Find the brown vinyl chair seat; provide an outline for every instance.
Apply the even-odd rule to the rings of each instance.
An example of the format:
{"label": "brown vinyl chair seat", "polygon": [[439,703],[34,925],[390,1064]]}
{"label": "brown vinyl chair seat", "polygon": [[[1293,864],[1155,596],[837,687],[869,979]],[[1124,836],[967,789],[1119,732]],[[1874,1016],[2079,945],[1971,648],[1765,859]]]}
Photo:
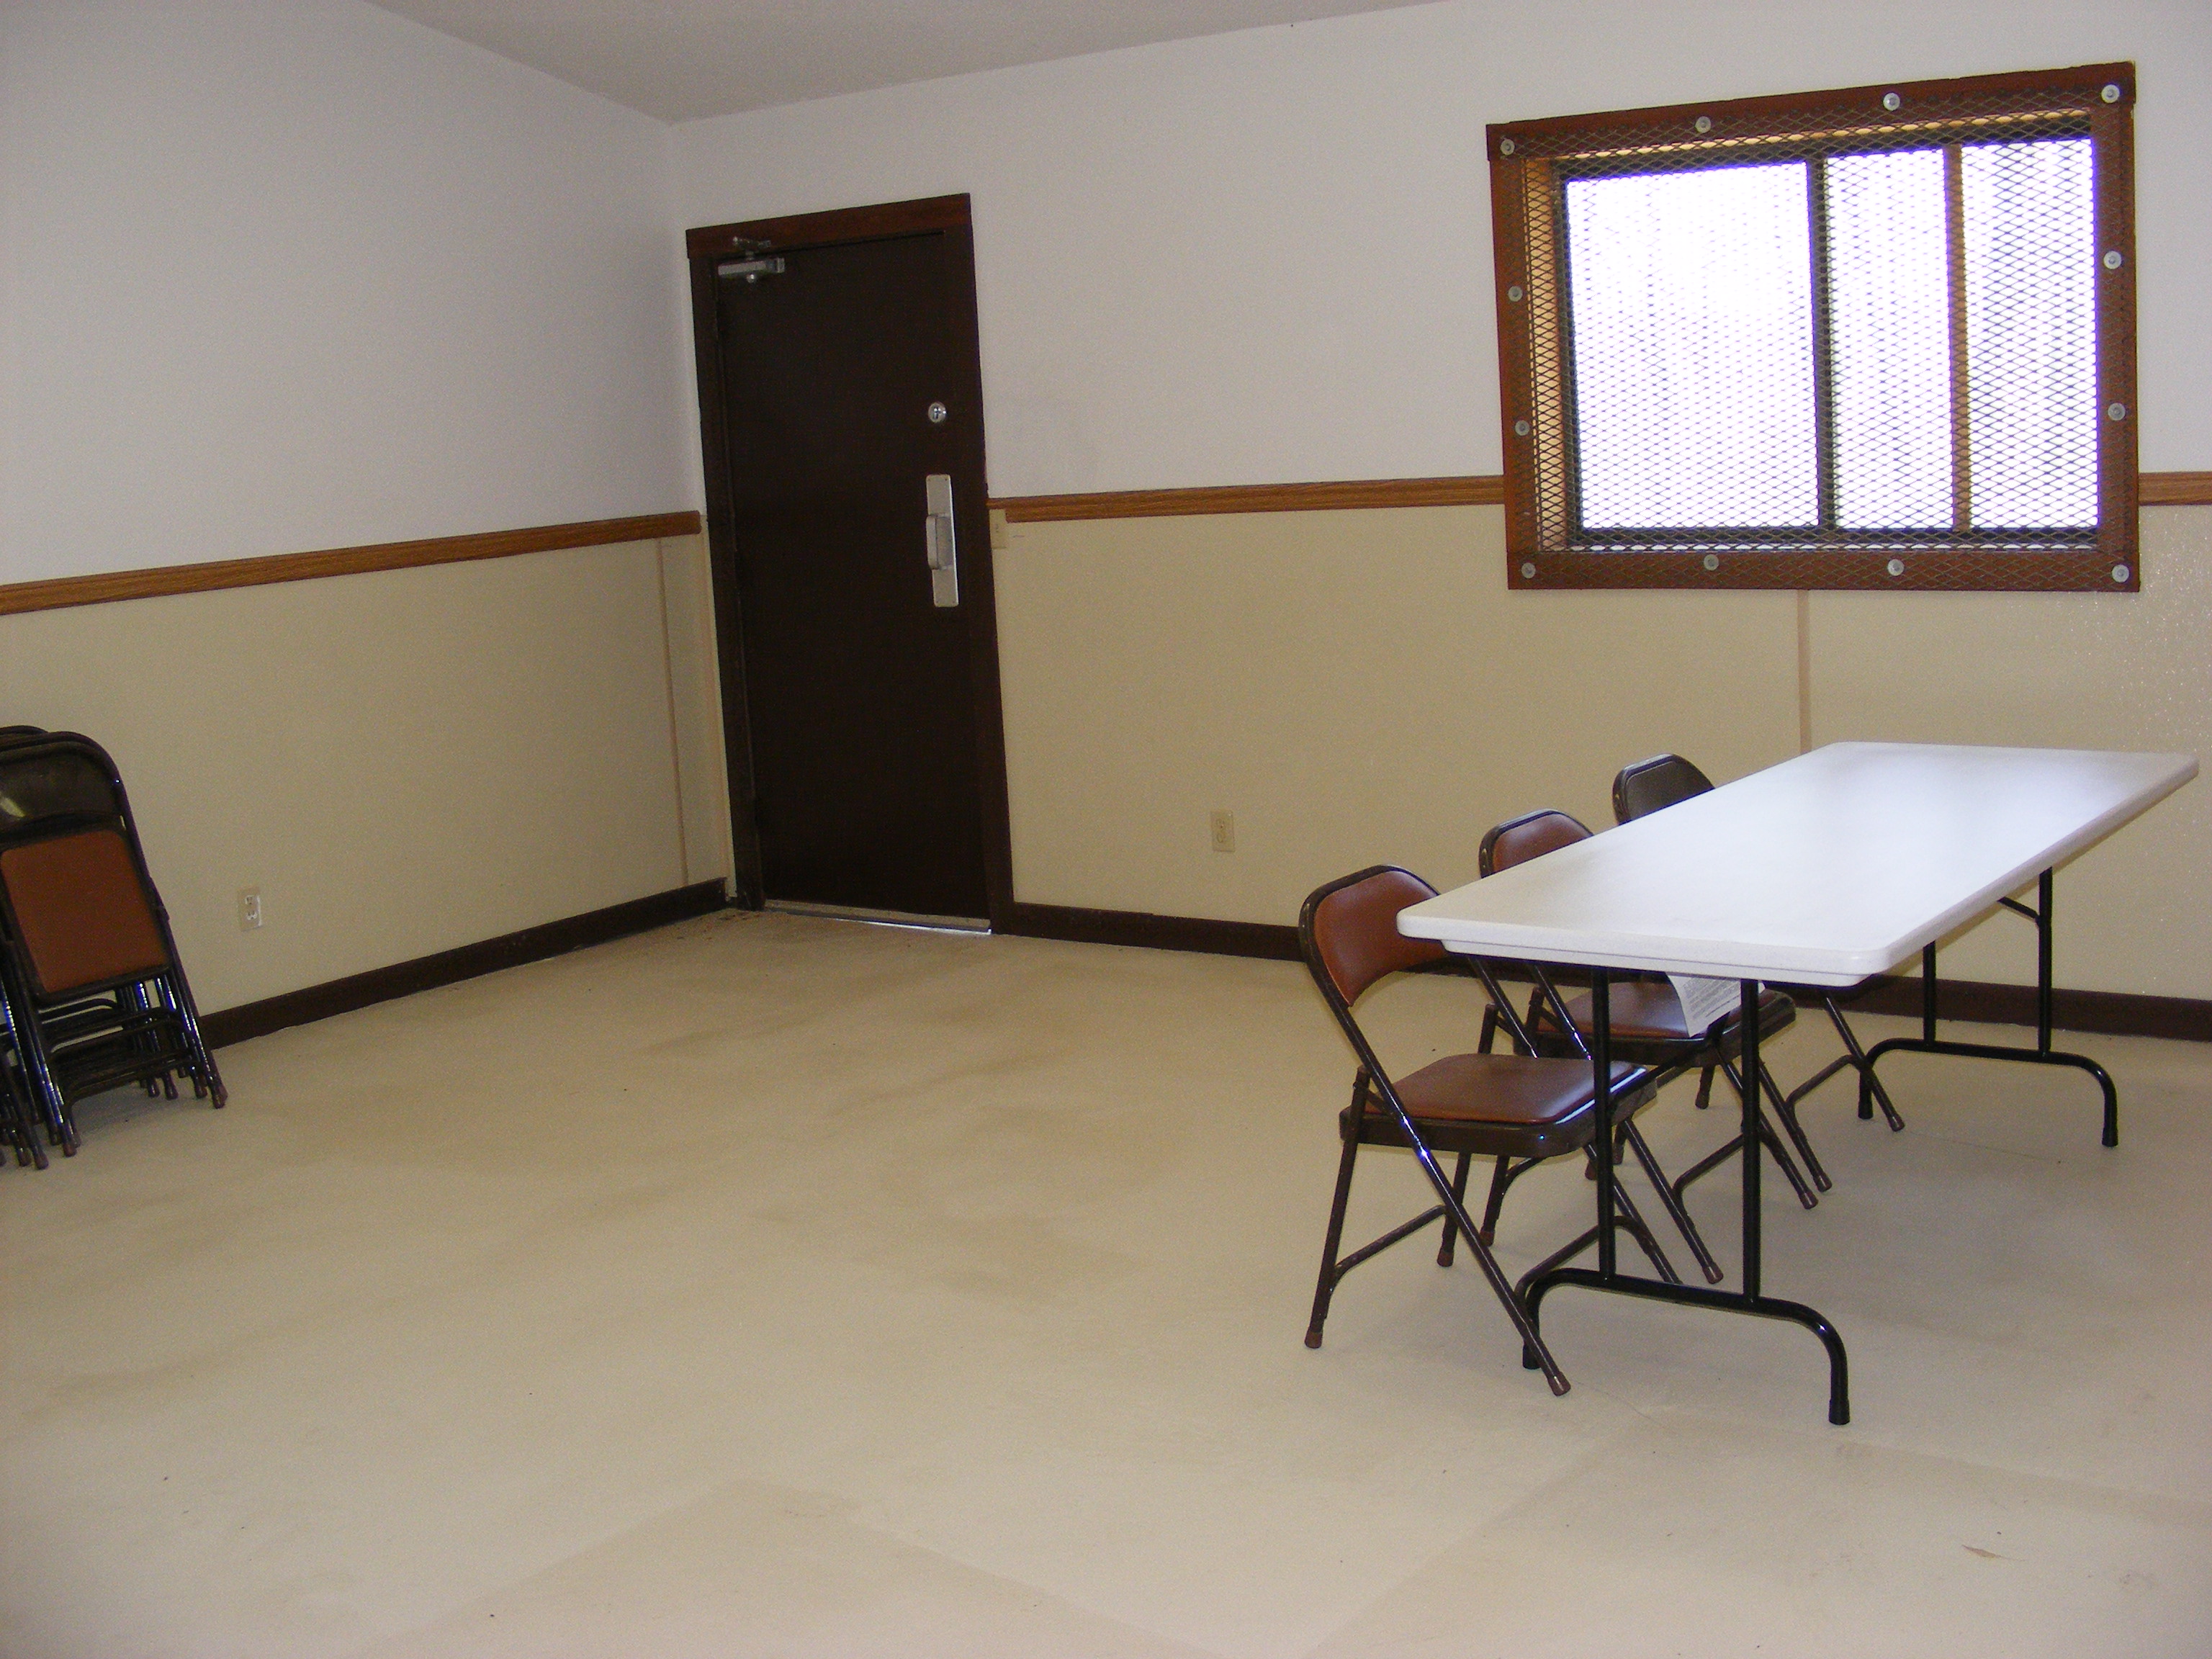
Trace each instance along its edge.
{"label": "brown vinyl chair seat", "polygon": [[[1433,1149],[1482,1156],[1545,1158],[1582,1149],[1593,1134],[1592,1072],[1587,1060],[1469,1053],[1446,1056],[1395,1081],[1397,1092],[1423,1137]],[[1378,1103],[1370,1103],[1360,1117],[1359,1135],[1364,1144],[1404,1146],[1409,1144],[1394,1115]],[[1648,1096],[1640,1067],[1622,1062],[1613,1066],[1617,1111],[1634,1110]],[[1340,1131],[1347,1138],[1352,1133],[1352,1108],[1340,1113]]]}

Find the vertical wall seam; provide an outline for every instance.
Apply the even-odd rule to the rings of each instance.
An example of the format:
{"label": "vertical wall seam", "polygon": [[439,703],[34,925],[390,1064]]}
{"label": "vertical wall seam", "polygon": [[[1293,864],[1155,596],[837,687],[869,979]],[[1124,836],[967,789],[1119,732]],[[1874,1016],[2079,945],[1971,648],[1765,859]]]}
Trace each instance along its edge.
{"label": "vertical wall seam", "polygon": [[667,542],[663,538],[655,542],[655,568],[663,649],[664,688],[668,727],[682,885],[689,886],[692,880],[686,821],[688,806],[681,754],[681,737],[674,684],[672,637],[669,611],[669,593],[665,567]]}
{"label": "vertical wall seam", "polygon": [[1810,629],[1810,592],[1806,590],[1798,590],[1796,598],[1798,753],[1807,753],[1812,749],[1812,675]]}

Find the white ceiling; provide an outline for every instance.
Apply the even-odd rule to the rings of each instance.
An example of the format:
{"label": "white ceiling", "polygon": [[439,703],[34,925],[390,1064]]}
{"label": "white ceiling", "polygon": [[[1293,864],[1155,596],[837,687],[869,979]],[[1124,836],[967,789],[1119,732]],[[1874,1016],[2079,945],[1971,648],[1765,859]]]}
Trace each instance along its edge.
{"label": "white ceiling", "polygon": [[378,0],[386,9],[664,120],[680,121],[985,70],[1056,60],[1099,51],[1392,9],[1425,0]]}

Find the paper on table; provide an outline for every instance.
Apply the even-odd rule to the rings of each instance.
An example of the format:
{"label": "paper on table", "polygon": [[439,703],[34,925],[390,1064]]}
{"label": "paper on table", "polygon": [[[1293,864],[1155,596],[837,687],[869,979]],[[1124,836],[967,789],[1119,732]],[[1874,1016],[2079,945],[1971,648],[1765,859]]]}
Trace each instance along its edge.
{"label": "paper on table", "polygon": [[1668,976],[1676,993],[1684,1013],[1686,1029],[1692,1036],[1702,1036],[1715,1021],[1740,1011],[1740,992],[1738,981],[1671,975]]}

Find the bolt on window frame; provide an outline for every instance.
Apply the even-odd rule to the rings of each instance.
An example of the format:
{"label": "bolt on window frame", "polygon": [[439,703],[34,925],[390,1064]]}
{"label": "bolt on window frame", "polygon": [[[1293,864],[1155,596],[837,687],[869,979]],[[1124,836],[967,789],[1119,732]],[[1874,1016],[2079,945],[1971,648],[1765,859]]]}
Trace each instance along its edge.
{"label": "bolt on window frame", "polygon": [[[2053,70],[1921,82],[1493,125],[1488,127],[1510,585],[1511,588],[1733,588],[2137,592],[2141,582],[2137,521],[2136,298],[2132,160],[2135,65],[2121,62]],[[1664,172],[1763,160],[1820,161],[1834,155],[1940,147],[1945,153],[1952,239],[1958,238],[1955,180],[1961,145],[2014,137],[2085,136],[2091,141],[2096,267],[2097,526],[2072,535],[1966,529],[1961,504],[1951,531],[1850,532],[1833,527],[1833,455],[1821,453],[1822,522],[1812,531],[1585,532],[1579,526],[1572,328],[1568,283],[1565,185],[1572,177]],[[1827,327],[1826,252],[1817,236],[1812,246],[1814,373],[1826,397]],[[1964,444],[1960,408],[1963,341],[1953,265],[1953,447]]]}

